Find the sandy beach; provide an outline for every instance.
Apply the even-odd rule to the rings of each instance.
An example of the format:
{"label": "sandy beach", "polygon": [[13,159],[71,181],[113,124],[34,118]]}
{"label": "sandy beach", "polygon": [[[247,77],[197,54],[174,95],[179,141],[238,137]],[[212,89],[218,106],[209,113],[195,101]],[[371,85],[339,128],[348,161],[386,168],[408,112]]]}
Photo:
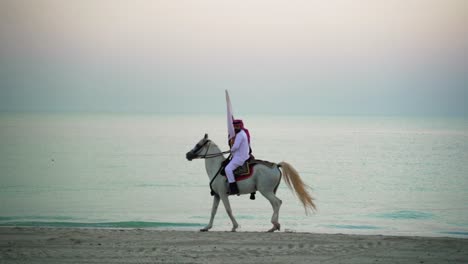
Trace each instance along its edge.
{"label": "sandy beach", "polygon": [[301,233],[291,233],[221,232],[163,231],[136,229],[87,229],[57,228],[27,228],[1,227],[0,232],[0,263],[362,263],[468,263],[468,239],[416,237],[370,236],[354,235]]}

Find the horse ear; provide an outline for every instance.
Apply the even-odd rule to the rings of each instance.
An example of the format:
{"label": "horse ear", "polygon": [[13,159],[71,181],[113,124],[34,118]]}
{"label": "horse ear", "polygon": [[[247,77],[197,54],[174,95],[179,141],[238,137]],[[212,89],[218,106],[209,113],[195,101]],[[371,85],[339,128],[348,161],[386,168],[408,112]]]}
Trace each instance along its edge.
{"label": "horse ear", "polygon": [[205,133],[204,138],[205,140],[208,139],[208,135],[209,134]]}

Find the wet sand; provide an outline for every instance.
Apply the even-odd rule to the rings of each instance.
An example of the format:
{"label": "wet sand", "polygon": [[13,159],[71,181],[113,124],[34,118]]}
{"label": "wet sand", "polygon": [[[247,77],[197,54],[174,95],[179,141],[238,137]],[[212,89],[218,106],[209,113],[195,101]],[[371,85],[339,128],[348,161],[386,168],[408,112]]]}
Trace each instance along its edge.
{"label": "wet sand", "polygon": [[67,228],[28,228],[0,227],[0,263],[172,263],[331,263],[468,263],[468,239],[450,238],[372,236],[335,234],[291,233],[279,232],[273,233],[239,232],[235,233],[225,232],[166,231],[139,229],[89,229]]}

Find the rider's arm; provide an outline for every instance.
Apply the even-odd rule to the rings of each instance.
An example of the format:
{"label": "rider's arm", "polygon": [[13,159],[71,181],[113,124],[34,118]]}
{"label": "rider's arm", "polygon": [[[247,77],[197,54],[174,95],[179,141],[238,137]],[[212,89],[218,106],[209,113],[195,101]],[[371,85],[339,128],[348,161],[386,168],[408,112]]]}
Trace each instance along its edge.
{"label": "rider's arm", "polygon": [[234,143],[231,148],[231,152],[236,152],[239,148],[243,140],[245,140],[245,139],[242,135],[241,137],[239,132],[238,136],[237,134],[234,140]]}

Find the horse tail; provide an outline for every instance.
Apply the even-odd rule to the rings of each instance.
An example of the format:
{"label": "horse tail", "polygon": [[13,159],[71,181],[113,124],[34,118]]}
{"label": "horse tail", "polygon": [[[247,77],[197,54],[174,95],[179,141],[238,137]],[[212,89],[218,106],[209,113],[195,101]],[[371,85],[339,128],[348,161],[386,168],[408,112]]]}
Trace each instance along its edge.
{"label": "horse tail", "polygon": [[308,209],[312,211],[316,210],[316,207],[313,201],[313,197],[310,195],[309,190],[311,189],[308,185],[304,183],[295,168],[294,168],[288,163],[283,161],[278,164],[278,167],[281,167],[284,175],[284,180],[290,189],[295,191],[297,198],[302,202],[307,215]]}

